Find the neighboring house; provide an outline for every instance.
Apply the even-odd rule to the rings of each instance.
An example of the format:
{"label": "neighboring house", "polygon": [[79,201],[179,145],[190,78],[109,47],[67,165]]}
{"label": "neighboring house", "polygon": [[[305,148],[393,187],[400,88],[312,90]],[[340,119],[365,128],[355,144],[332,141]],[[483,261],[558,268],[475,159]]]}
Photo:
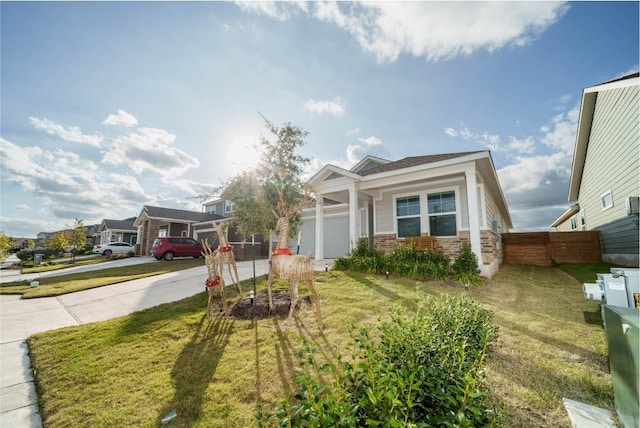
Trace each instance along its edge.
{"label": "neighboring house", "polygon": [[87,243],[89,243],[93,245],[96,245],[100,243],[100,235],[98,231],[101,225],[102,224],[93,224],[95,225],[86,226],[86,231]]}
{"label": "neighboring house", "polygon": [[40,232],[36,235],[37,237],[37,241],[40,242],[47,241],[53,239],[55,232]]}
{"label": "neighboring house", "polygon": [[328,164],[309,180],[308,184],[317,195],[316,207],[304,210],[302,217],[300,253],[311,252],[317,260],[345,256],[361,238],[367,239],[371,247],[376,247],[387,253],[391,252],[398,241],[411,236],[436,236],[440,249],[455,259],[462,243],[469,242],[478,259],[482,274],[489,277],[496,272],[502,259],[501,235],[513,227],[505,199],[489,151],[469,152],[409,157],[394,161],[368,156],[349,170]]}
{"label": "neighboring house", "polygon": [[133,223],[133,226],[137,228],[138,244],[136,253],[142,255],[149,255],[153,242],[157,237],[168,236],[180,236],[191,237],[198,240],[208,238],[211,243],[215,236],[215,230],[212,224],[215,221],[225,219],[221,215],[213,214],[206,212],[197,212],[185,210],[150,206],[145,205],[138,216]]}
{"label": "neighboring house", "polygon": [[104,244],[110,242],[125,242],[134,245],[137,243],[138,228],[134,224],[136,217],[126,219],[122,220],[104,219],[99,226],[96,233],[99,235],[99,239],[98,244]]}
{"label": "neighboring house", "polygon": [[234,205],[233,203],[227,200],[223,199],[215,199],[202,204],[204,211],[211,214],[215,214],[224,217],[229,217],[233,213]]}
{"label": "neighboring house", "polygon": [[573,203],[551,226],[560,231],[585,230],[596,230],[600,232],[603,261],[628,266],[639,266],[638,202],[640,179],[639,151],[640,141],[639,117],[640,113],[640,76],[636,73],[615,80],[584,89],[583,93],[571,171],[568,200]]}

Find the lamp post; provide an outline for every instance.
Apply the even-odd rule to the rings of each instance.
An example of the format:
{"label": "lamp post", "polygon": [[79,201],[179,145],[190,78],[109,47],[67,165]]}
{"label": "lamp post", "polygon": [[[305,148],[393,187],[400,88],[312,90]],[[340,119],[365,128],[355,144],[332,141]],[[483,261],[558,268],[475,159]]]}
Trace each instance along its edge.
{"label": "lamp post", "polygon": [[252,235],[252,254],[253,276],[253,292],[252,305],[255,306],[256,298],[257,297],[256,290],[256,278],[255,257],[255,235]]}

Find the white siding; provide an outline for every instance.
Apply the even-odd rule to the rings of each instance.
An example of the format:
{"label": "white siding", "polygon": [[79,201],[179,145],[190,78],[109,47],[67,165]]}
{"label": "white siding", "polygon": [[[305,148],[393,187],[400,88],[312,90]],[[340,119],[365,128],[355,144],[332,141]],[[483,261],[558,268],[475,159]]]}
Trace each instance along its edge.
{"label": "white siding", "polygon": [[392,233],[397,232],[394,222],[395,214],[394,197],[401,195],[406,196],[413,195],[420,196],[420,206],[422,219],[421,224],[421,233],[428,233],[428,220],[426,215],[427,205],[426,194],[455,188],[458,197],[456,200],[456,210],[460,215],[461,229],[468,229],[469,222],[468,216],[466,186],[464,178],[459,178],[445,181],[440,181],[433,183],[425,183],[418,186],[398,187],[392,190],[382,192],[382,200],[375,200],[375,226],[374,233],[379,234]]}

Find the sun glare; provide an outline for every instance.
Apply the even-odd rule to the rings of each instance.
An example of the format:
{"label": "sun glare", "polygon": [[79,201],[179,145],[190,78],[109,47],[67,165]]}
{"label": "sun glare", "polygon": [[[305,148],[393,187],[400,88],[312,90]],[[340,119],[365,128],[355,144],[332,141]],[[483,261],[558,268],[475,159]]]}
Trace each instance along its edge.
{"label": "sun glare", "polygon": [[245,171],[257,167],[260,159],[260,154],[261,150],[257,136],[248,134],[237,133],[231,136],[225,142],[225,146],[223,152],[223,160],[226,164],[231,166],[238,172]]}

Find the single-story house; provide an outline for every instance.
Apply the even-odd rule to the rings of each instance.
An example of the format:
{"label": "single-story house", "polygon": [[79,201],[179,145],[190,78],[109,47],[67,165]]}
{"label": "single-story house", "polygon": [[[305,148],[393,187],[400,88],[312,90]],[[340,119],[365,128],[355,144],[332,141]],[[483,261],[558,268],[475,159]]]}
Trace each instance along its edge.
{"label": "single-story house", "polygon": [[99,236],[98,244],[104,244],[110,242],[125,242],[134,245],[137,243],[138,228],[134,226],[135,217],[122,220],[103,219],[96,232]]}
{"label": "single-story house", "polygon": [[640,146],[640,79],[638,72],[618,79],[587,88],[583,90],[567,200],[573,204],[550,225],[560,231],[595,230],[600,232],[603,261],[626,266],[639,266],[639,257],[638,204],[640,193],[640,167],[638,150]]}
{"label": "single-story house", "polygon": [[478,259],[482,275],[489,276],[496,272],[502,260],[501,234],[510,230],[513,225],[489,150],[469,152],[407,157],[394,161],[368,155],[349,170],[330,164],[326,165],[307,182],[316,195],[316,207],[303,210],[302,217],[300,253],[311,252],[316,260],[341,257],[348,254],[360,239],[368,239],[369,245],[390,253],[399,241],[412,236],[435,236],[439,249],[455,259],[463,242],[469,242]]}
{"label": "single-story house", "polygon": [[168,236],[179,236],[190,237],[199,240],[212,237],[215,233],[212,223],[215,221],[222,220],[224,217],[206,212],[198,212],[186,210],[151,206],[145,205],[138,216],[133,223],[133,226],[137,228],[138,244],[136,247],[136,254],[143,255],[149,255],[153,242],[157,237]]}

